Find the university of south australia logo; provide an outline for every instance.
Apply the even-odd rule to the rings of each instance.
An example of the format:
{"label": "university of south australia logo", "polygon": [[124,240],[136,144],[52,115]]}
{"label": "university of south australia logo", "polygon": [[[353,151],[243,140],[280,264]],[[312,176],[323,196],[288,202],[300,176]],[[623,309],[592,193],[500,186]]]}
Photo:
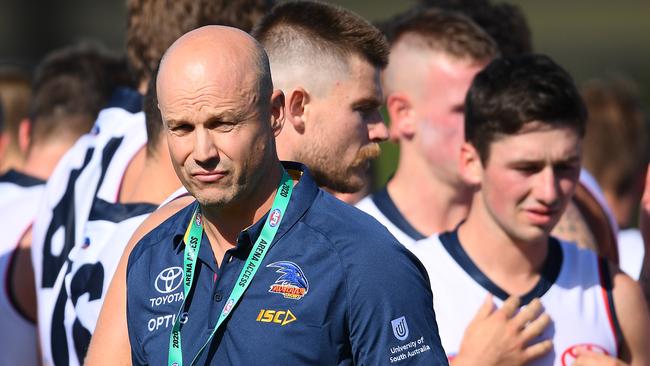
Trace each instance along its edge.
{"label": "university of south australia logo", "polygon": [[181,285],[182,281],[182,267],[170,267],[161,271],[156,278],[155,283],[155,287],[158,292],[164,294],[170,293],[174,291]]}
{"label": "university of south australia logo", "polygon": [[281,294],[288,299],[299,300],[307,294],[309,289],[309,283],[302,270],[297,264],[289,261],[280,261],[265,266],[277,268],[276,273],[280,273],[281,275],[270,287],[269,292]]}
{"label": "university of south australia logo", "polygon": [[394,336],[398,339],[398,340],[403,341],[407,339],[409,335],[409,330],[408,325],[404,316],[398,318],[391,321],[392,328]]}

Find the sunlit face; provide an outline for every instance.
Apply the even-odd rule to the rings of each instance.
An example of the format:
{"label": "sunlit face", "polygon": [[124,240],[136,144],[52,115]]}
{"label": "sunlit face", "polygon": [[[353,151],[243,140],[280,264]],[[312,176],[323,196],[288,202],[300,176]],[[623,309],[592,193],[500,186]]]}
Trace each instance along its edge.
{"label": "sunlit face", "polygon": [[552,128],[543,125],[538,129],[519,134],[503,137],[491,143],[488,161],[481,170],[480,195],[482,203],[478,209],[485,209],[488,216],[506,235],[518,242],[535,242],[539,240],[545,240],[561,216],[574,191],[580,173],[581,147],[582,140],[574,129],[566,128]]}
{"label": "sunlit face", "polygon": [[382,117],[378,110],[382,103],[382,94],[379,79],[379,70],[358,57],[350,57],[349,62],[349,72],[335,77],[331,86],[321,95],[310,95],[310,101],[305,110],[306,128],[305,144],[296,155],[296,159],[306,164],[310,169],[319,185],[341,192],[355,192],[363,187],[366,173],[371,160],[379,155],[379,147],[377,143],[387,139],[388,133]]}
{"label": "sunlit face", "polygon": [[462,183],[459,172],[459,166],[460,148],[464,141],[464,100],[474,77],[486,64],[457,60],[437,53],[432,56],[426,73],[422,75],[423,81],[423,89],[414,97],[413,105],[417,126],[415,137],[418,150],[427,160],[433,172],[438,179],[451,185],[457,185]]}
{"label": "sunlit face", "polygon": [[269,101],[260,101],[261,96],[254,73],[244,74],[212,75],[202,64],[198,63],[192,67],[174,70],[159,77],[158,86],[159,105],[165,125],[168,144],[174,168],[182,183],[202,205],[210,207],[222,207],[250,194],[266,172],[264,163],[274,154],[273,135],[270,125]]}

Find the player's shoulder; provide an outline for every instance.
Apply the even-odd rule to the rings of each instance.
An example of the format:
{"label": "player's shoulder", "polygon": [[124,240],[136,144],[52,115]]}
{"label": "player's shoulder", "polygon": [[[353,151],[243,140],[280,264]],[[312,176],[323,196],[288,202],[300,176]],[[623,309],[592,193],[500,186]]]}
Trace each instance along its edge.
{"label": "player's shoulder", "polygon": [[394,268],[397,274],[407,267],[416,268],[420,272],[423,268],[419,260],[394,237],[383,225],[370,215],[339,200],[326,192],[321,192],[322,197],[317,198],[318,202],[316,209],[312,208],[304,222],[325,237],[339,257],[343,266],[352,271],[370,275],[377,270],[389,270]]}
{"label": "player's shoulder", "polygon": [[337,242],[341,241],[347,245],[351,241],[358,245],[374,245],[371,243],[383,243],[398,244],[396,240],[385,227],[372,216],[365,212],[338,199],[327,192],[320,191],[312,207],[309,211],[305,221],[310,225],[316,228],[329,238]]}
{"label": "player's shoulder", "polygon": [[354,205],[357,208],[365,212],[367,212],[370,210],[376,209],[376,205],[374,203],[372,197],[374,196],[371,194],[364,197],[358,202]]}
{"label": "player's shoulder", "polygon": [[130,250],[128,268],[147,252],[158,245],[165,243],[170,243],[176,235],[183,232],[191,214],[194,206],[195,199],[191,196],[181,196],[160,207],[145,219],[136,230],[132,236],[127,250]]}

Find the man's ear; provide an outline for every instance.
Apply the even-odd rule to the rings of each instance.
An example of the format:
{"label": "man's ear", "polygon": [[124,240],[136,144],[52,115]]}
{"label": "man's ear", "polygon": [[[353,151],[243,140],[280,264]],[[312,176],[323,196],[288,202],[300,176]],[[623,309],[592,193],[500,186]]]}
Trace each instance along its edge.
{"label": "man's ear", "polygon": [[464,181],[470,185],[475,186],[479,186],[482,180],[483,166],[477,150],[472,144],[466,142],[461,146],[460,153],[459,166],[460,173]]}
{"label": "man's ear", "polygon": [[386,106],[390,119],[390,124],[389,137],[391,141],[396,142],[401,138],[411,139],[415,134],[416,128],[414,118],[414,112],[412,107],[412,103],[408,95],[401,93],[393,93],[387,97]]}
{"label": "man's ear", "polygon": [[9,142],[9,138],[7,132],[0,132],[0,161],[2,160],[4,156]]}
{"label": "man's ear", "polygon": [[32,125],[31,120],[27,118],[23,118],[19,123],[18,134],[18,140],[17,142],[21,152],[25,157],[28,152],[31,142],[31,133]]}
{"label": "man's ear", "polygon": [[303,134],[305,130],[306,108],[310,100],[310,95],[303,87],[298,87],[291,90],[286,97],[286,115],[285,117],[287,121],[299,134]]}
{"label": "man's ear", "polygon": [[284,94],[281,90],[277,89],[273,91],[270,102],[271,106],[271,127],[276,138],[279,135],[283,127],[285,118],[285,98]]}

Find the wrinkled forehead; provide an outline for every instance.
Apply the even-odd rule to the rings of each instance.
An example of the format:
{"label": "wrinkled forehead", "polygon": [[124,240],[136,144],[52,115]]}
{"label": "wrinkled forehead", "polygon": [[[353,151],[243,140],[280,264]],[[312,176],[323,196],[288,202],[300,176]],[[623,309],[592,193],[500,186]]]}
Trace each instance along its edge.
{"label": "wrinkled forehead", "polygon": [[216,49],[212,52],[199,49],[190,49],[179,52],[170,52],[161,63],[158,78],[158,88],[163,87],[169,81],[192,83],[217,83],[225,85],[242,85],[250,82],[260,77],[261,71],[259,65],[251,60],[255,57],[248,52],[243,54],[230,52],[226,49],[222,50]]}

